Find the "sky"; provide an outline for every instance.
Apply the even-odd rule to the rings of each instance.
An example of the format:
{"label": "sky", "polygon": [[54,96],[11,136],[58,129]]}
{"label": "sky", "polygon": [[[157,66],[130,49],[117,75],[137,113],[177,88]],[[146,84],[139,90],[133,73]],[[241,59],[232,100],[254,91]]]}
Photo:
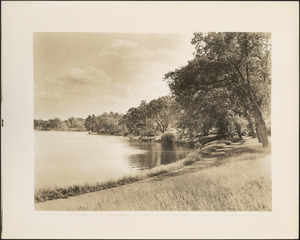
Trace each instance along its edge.
{"label": "sky", "polygon": [[149,34],[117,33],[34,33],[33,43],[34,51],[34,119],[47,119],[58,117],[63,120],[72,117],[80,117],[85,118],[91,114],[99,115],[103,113],[112,111],[125,114],[130,107],[137,107],[142,100],[148,101],[170,93],[167,84],[163,79],[165,74],[187,64],[193,57],[194,48],[190,42],[194,34]]}

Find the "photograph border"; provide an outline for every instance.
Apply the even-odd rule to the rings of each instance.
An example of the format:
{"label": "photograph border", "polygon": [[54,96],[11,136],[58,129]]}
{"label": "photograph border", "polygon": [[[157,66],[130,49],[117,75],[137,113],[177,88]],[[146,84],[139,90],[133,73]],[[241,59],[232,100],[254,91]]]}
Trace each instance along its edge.
{"label": "photograph border", "polygon": [[[1,129],[1,165],[2,238],[165,238],[215,238],[298,238],[299,165],[298,161],[299,105],[299,2],[116,2],[7,2],[1,2],[2,8],[2,106],[1,113],[4,124]],[[271,212],[114,212],[34,212],[33,187],[34,168],[33,129],[33,49],[32,42],[33,32],[137,32],[156,33],[193,32],[196,31],[217,31],[272,32],[272,162],[273,190],[272,194],[273,206]]]}

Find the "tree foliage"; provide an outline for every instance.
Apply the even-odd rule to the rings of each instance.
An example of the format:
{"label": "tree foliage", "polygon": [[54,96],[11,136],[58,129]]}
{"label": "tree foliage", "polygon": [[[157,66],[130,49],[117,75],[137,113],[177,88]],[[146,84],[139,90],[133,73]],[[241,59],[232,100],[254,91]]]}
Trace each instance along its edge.
{"label": "tree foliage", "polygon": [[113,112],[109,112],[111,113],[104,113],[98,116],[92,115],[93,116],[89,115],[86,119],[85,122],[85,126],[88,131],[106,134],[120,134],[121,130],[121,127],[119,123],[123,116],[120,114]]}
{"label": "tree foliage", "polygon": [[195,45],[194,59],[190,61],[187,65],[166,74],[165,78],[168,82],[170,88],[177,101],[191,114],[191,105],[197,104],[195,113],[201,116],[203,125],[206,122],[211,123],[211,115],[216,115],[221,116],[225,114],[221,119],[229,114],[240,117],[246,111],[251,118],[253,118],[257,130],[257,134],[261,137],[263,146],[268,146],[268,139],[266,126],[264,118],[270,110],[271,78],[271,70],[270,61],[271,53],[270,34],[266,33],[195,33],[191,43]]}
{"label": "tree foliage", "polygon": [[47,120],[43,120],[39,119],[40,120],[34,119],[34,129],[39,130],[49,130],[68,131],[85,131],[86,129],[84,125],[85,121],[85,119],[81,118],[76,118],[72,117],[68,119],[63,121],[61,119],[57,118]]}
{"label": "tree foliage", "polygon": [[155,99],[149,102],[146,109],[147,113],[146,112],[147,116],[155,121],[157,125],[157,130],[163,133],[167,130],[172,120],[172,100],[169,96],[165,96],[157,99]]}

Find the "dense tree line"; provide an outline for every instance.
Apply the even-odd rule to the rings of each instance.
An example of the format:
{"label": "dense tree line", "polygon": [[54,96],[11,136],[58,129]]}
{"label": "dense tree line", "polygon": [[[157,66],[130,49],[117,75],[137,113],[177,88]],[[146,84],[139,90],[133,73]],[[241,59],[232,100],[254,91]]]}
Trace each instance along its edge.
{"label": "dense tree line", "polygon": [[104,113],[98,116],[93,115],[89,115],[86,119],[85,126],[88,131],[99,133],[107,134],[126,135],[131,134],[135,136],[153,136],[157,134],[157,132],[163,133],[167,130],[169,126],[172,121],[172,108],[174,103],[169,96],[165,96],[153,100],[148,103],[145,100],[141,101],[140,105],[129,109],[126,114],[120,114],[112,112],[108,113]]}
{"label": "dense tree line", "polygon": [[58,118],[50,119],[48,120],[34,119],[34,129],[39,130],[47,130],[68,131],[85,131],[86,129],[84,125],[85,121],[85,119],[83,118],[77,118],[71,117],[66,120],[63,121]]}
{"label": "dense tree line", "polygon": [[93,115],[89,115],[86,119],[84,124],[86,129],[87,130],[91,132],[106,134],[113,134],[120,135],[123,131],[127,131],[126,130],[122,128],[124,127],[120,122],[123,116],[122,114],[114,113],[115,112],[112,112],[108,113],[104,113],[98,116]]}

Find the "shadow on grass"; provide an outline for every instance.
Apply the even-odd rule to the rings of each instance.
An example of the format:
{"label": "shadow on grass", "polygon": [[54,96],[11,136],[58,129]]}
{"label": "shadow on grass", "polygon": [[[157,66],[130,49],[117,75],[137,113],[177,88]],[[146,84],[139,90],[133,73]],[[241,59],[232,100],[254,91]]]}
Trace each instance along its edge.
{"label": "shadow on grass", "polygon": [[172,174],[170,173],[160,175],[159,178],[155,178],[154,180],[162,180],[167,178],[171,176],[175,176],[204,170],[209,168],[218,167],[234,160],[234,161],[255,160],[258,155],[262,157],[270,154],[271,147],[266,148],[262,148],[259,144],[252,145],[244,145],[246,140],[237,141],[235,138],[232,142],[237,143],[229,146],[225,143],[230,140],[218,140],[205,145],[205,149],[201,157],[201,161],[199,161],[191,167],[183,169],[182,170]]}

